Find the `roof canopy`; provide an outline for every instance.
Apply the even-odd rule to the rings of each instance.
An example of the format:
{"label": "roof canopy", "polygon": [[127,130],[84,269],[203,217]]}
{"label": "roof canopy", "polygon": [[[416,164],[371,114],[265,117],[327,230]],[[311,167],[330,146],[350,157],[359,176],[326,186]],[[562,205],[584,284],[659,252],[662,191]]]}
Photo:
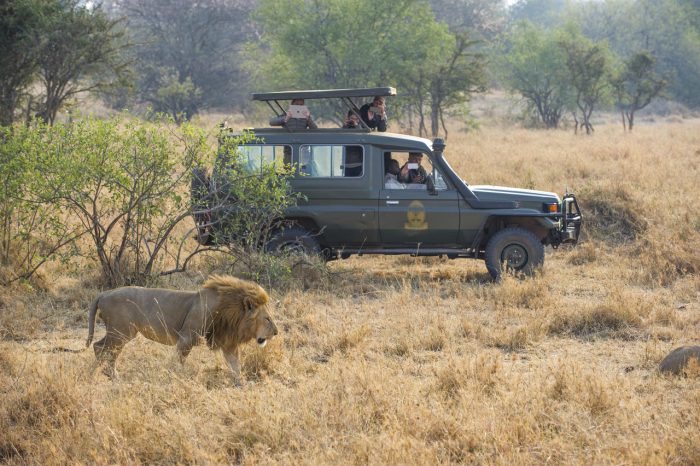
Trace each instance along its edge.
{"label": "roof canopy", "polygon": [[396,89],[392,87],[377,87],[375,88],[342,89],[286,91],[263,93],[252,93],[252,100],[257,101],[269,101],[282,100],[305,99],[347,98],[358,97],[391,96],[396,96]]}

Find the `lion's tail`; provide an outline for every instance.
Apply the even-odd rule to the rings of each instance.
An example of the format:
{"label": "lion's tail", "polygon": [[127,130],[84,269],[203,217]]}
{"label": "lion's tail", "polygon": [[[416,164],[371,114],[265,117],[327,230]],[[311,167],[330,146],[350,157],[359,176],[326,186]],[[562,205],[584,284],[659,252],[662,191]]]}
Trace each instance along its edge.
{"label": "lion's tail", "polygon": [[92,303],[89,310],[88,319],[88,335],[86,345],[86,347],[89,347],[93,339],[96,318],[99,301],[101,296],[98,296]]}

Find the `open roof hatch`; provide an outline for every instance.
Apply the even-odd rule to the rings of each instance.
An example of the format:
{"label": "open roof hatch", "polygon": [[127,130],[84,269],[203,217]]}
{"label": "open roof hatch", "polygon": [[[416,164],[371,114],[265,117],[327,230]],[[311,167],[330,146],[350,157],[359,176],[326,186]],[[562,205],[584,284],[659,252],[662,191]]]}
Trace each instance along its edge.
{"label": "open roof hatch", "polygon": [[[339,99],[354,113],[358,116],[361,125],[366,132],[371,130],[359,115],[359,108],[352,99],[361,97],[390,96],[396,96],[396,89],[392,87],[376,87],[374,88],[341,89],[321,90],[312,90],[286,91],[263,93],[252,93],[252,100],[265,102],[277,116],[285,115],[286,111],[279,101],[284,100],[303,99],[307,100],[322,99]],[[272,101],[277,107],[273,106]]]}

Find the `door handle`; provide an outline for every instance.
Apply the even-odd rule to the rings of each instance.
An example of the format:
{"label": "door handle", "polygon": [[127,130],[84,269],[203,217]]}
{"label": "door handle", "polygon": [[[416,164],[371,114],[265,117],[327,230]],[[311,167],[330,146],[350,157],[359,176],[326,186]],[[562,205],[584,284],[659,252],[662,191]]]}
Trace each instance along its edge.
{"label": "door handle", "polygon": [[399,201],[395,200],[387,200],[386,203],[388,205],[398,205],[399,203]]}

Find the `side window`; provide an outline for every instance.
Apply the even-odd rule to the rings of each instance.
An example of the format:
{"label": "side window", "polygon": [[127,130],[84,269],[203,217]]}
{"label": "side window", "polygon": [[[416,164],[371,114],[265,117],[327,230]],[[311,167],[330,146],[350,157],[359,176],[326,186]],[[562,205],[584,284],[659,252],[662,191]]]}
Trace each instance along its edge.
{"label": "side window", "polygon": [[272,164],[281,167],[292,163],[291,150],[291,146],[281,145],[242,145],[238,147],[238,153],[241,163],[246,167],[246,171],[253,173],[261,171],[263,166]]}
{"label": "side window", "polygon": [[448,186],[443,175],[438,168],[433,166],[430,159],[427,155],[417,152],[395,152],[385,152],[384,157],[385,172],[384,183],[384,189],[405,189],[426,190],[429,182],[429,178],[431,178],[437,191],[447,190]]}
{"label": "side window", "polygon": [[306,176],[327,178],[336,177],[362,177],[364,170],[364,155],[362,146],[358,146],[350,145],[346,146],[340,145],[301,145],[299,155],[299,169],[300,173]]}

